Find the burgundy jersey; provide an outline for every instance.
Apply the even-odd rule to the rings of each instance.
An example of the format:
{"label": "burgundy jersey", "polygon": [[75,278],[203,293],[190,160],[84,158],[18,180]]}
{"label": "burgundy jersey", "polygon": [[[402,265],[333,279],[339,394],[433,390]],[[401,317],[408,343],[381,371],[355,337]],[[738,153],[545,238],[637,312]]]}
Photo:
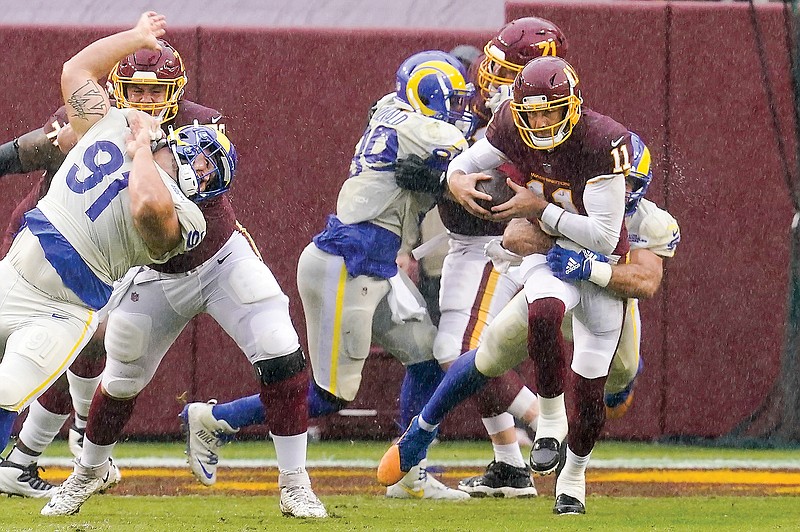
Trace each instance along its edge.
{"label": "burgundy jersey", "polygon": [[484,220],[472,215],[456,202],[446,198],[441,198],[437,204],[441,220],[443,224],[450,232],[463,235],[472,236],[497,236],[502,235],[505,228],[505,224]]}
{"label": "burgundy jersey", "polygon": [[[583,195],[587,182],[594,177],[626,172],[629,168],[633,150],[628,129],[610,118],[583,107],[582,115],[568,139],[552,150],[532,149],[524,143],[513,120],[509,100],[499,107],[487,129],[486,138],[495,147],[504,153],[521,172],[521,176],[513,179],[518,183],[542,194],[549,201],[570,212],[587,215],[583,202]],[[623,256],[630,249],[623,220],[619,241],[613,255]]]}
{"label": "burgundy jersey", "polygon": [[[201,244],[189,252],[174,257],[164,264],[152,265],[153,268],[166,273],[183,273],[200,265],[216,253],[232,234],[235,229],[235,214],[227,193],[198,205],[207,221],[207,233]],[[50,180],[63,160],[63,156],[52,167],[44,168],[45,172],[29,193],[15,209],[4,236],[1,252],[4,256],[10,247],[14,237],[22,226],[24,213],[34,207],[40,198],[44,196],[49,188]],[[187,100],[181,100],[178,106],[178,112],[173,120],[162,125],[162,129],[168,134],[170,125],[175,128],[193,123],[222,125],[222,116],[218,111]],[[58,129],[67,123],[66,111],[63,105],[48,120],[43,129],[48,136],[54,136]]]}

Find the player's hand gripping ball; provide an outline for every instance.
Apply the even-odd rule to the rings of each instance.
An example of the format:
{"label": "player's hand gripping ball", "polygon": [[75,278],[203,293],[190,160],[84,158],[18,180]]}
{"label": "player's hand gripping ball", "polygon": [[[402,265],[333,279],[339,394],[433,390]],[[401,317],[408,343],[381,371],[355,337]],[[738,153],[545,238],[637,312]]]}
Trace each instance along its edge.
{"label": "player's hand gripping ball", "polygon": [[478,181],[475,186],[476,190],[492,196],[492,200],[476,199],[476,203],[484,209],[489,210],[494,206],[504,203],[511,199],[516,193],[506,182],[508,175],[499,169],[495,169],[484,172],[486,174],[492,176],[492,179]]}

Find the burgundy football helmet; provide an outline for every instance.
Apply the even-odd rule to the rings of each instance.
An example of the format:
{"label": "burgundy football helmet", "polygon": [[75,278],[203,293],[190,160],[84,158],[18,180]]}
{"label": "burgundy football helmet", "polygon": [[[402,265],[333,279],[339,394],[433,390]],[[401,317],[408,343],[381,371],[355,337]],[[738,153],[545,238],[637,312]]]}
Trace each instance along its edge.
{"label": "burgundy football helmet", "polygon": [[[128,55],[113,67],[109,76],[110,90],[118,108],[136,108],[159,118],[163,122],[167,122],[176,116],[178,108],[178,103],[182,96],[188,79],[182,59],[179,53],[166,41],[158,39],[162,49],[158,51],[143,49]],[[166,88],[165,100],[161,102],[133,102],[129,99],[128,90],[131,85],[162,85]]]}
{"label": "burgundy football helmet", "polygon": [[517,75],[529,61],[537,57],[548,56],[566,57],[567,41],[562,31],[550,21],[536,17],[524,17],[513,21],[504,26],[495,37],[488,42],[484,49],[485,57],[478,68],[477,85],[484,99],[490,98],[493,87],[506,84],[512,84]]}
{"label": "burgundy football helmet", "polygon": [[[528,63],[517,76],[513,86],[513,100],[510,105],[513,119],[524,142],[533,149],[552,149],[565,141],[571,134],[574,127],[580,119],[582,101],[578,87],[579,80],[574,68],[566,61],[559,57],[542,56]],[[559,118],[545,126],[539,126],[533,122],[533,115],[544,112],[549,113],[560,110]]]}

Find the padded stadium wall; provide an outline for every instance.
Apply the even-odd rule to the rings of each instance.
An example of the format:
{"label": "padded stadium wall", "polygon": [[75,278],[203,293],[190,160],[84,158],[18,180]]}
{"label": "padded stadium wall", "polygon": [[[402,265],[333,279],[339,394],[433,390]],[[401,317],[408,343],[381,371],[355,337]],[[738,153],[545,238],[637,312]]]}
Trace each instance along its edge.
{"label": "padded stadium wall", "polygon": [[[535,14],[556,22],[566,32],[587,105],[624,123],[646,140],[656,161],[655,180],[648,195],[678,218],[684,236],[675,259],[669,260],[661,292],[642,305],[645,370],[638,385],[634,407],[624,419],[607,423],[608,438],[653,439],[668,435],[719,437],[756,410],[778,376],[786,297],[789,231],[792,213],[783,178],[752,29],[745,4],[681,2],[601,3],[513,2],[506,5],[506,19]],[[231,193],[240,221],[250,232],[291,301],[292,318],[302,338],[305,328],[295,280],[296,259],[332,210],[372,102],[392,89],[395,68],[409,54],[427,48],[449,49],[460,42],[482,47],[491,31],[260,29],[195,27],[170,31],[168,38],[185,57],[190,79],[185,97],[221,110],[227,117],[229,132],[240,154],[241,169]],[[194,319],[170,350],[152,384],[143,393],[127,432],[134,437],[175,436],[180,432],[176,417],[182,400],[231,399],[257,391],[257,382],[244,356],[209,317]],[[0,46],[4,75],[0,81],[2,142],[40,125],[60,103],[58,83],[61,64],[87,43],[111,32],[113,28],[0,27]],[[377,411],[364,417],[332,416],[319,424],[324,436],[383,437],[395,435],[396,400],[403,372],[398,362],[377,351],[367,362],[362,388],[352,408]],[[780,118],[780,133],[794,151],[791,90],[782,12],[778,5],[759,5],[758,11]],[[464,404],[443,426],[444,437],[480,437],[484,431],[471,404]],[[30,187],[32,176],[1,179],[0,212],[9,213]],[[265,427],[248,430],[251,435],[266,435]]]}

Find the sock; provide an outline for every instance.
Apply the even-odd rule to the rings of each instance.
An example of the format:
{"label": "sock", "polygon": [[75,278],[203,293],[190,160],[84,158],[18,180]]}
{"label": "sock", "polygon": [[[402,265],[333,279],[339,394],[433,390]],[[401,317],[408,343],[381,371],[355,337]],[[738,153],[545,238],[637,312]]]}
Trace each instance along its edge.
{"label": "sock", "polygon": [[496,462],[503,462],[516,467],[525,467],[526,465],[518,443],[515,442],[510,444],[493,444],[494,455]]}
{"label": "sock", "polygon": [[564,395],[563,393],[553,398],[539,397],[539,402],[540,412],[537,425],[536,433],[537,439],[547,437],[551,437],[556,439],[561,442],[566,438],[568,431],[568,424],[565,405]]}
{"label": "sock", "polygon": [[337,397],[318,386],[312,379],[309,383],[308,392],[308,414],[310,418],[314,418],[324,416],[338,411],[344,408],[347,404],[347,402]]}
{"label": "sock", "polygon": [[102,374],[95,377],[85,378],[74,374],[68,370],[67,377],[69,384],[70,395],[72,396],[72,405],[75,411],[76,415],[86,419],[88,416],[90,407],[94,394],[98,387],[102,378]]}
{"label": "sock", "polygon": [[423,409],[420,416],[424,421],[432,425],[438,425],[449,412],[458,404],[472,395],[483,387],[488,382],[489,378],[478,371],[475,365],[475,358],[477,350],[471,350],[458,358],[450,367],[431,398]]}
{"label": "sock", "polygon": [[36,455],[30,455],[22,451],[17,447],[16,445],[5,459],[15,464],[25,467],[29,466],[33,464],[37,463],[40,453]]}
{"label": "sock", "polygon": [[0,409],[0,453],[4,450],[8,443],[13,429],[13,424],[19,413],[3,409]]}
{"label": "sock", "polygon": [[498,415],[490,417],[485,417],[481,419],[488,434],[491,436],[499,433],[510,428],[514,427],[514,418],[509,413],[505,412]]}
{"label": "sock", "polygon": [[309,380],[307,371],[301,371],[284,379],[269,384],[261,383],[260,397],[266,411],[266,423],[271,433],[281,436],[293,436],[307,433],[308,425],[308,394]]}
{"label": "sock", "polygon": [[585,456],[579,456],[574,454],[568,446],[566,453],[565,466],[557,478],[556,487],[556,494],[565,494],[573,497],[585,504],[585,471],[591,455],[591,452]]}
{"label": "sock", "polygon": [[255,394],[226,403],[214,405],[212,409],[212,415],[218,420],[225,420],[234,430],[246,426],[263,423],[266,417],[266,413],[259,394]]}
{"label": "sock", "polygon": [[[523,387],[508,408],[508,412],[516,419],[524,420],[528,411],[535,405],[538,411],[538,398],[528,387]],[[538,418],[538,413],[531,421],[526,424],[535,431],[537,426]]]}
{"label": "sock", "polygon": [[431,360],[407,366],[405,376],[401,387],[399,403],[400,411],[400,421],[401,431],[406,428],[414,416],[418,415],[424,405],[432,395],[444,375],[437,361]]}
{"label": "sock", "polygon": [[105,464],[112,454],[115,443],[113,443],[106,445],[99,445],[92,442],[87,435],[84,439],[83,448],[80,460],[81,465],[88,467],[96,467]]}
{"label": "sock", "polygon": [[18,439],[23,445],[38,455],[41,454],[54,439],[60,430],[69,415],[67,414],[58,414],[49,411],[37,401],[30,404],[28,415],[24,422],[19,434]]}
{"label": "sock", "polygon": [[[126,424],[132,415],[135,405],[137,396],[125,399],[118,399],[110,397],[104,394],[102,388],[98,388],[94,398],[87,423],[84,441],[88,438],[100,446],[106,446],[113,445],[119,438]],[[84,465],[100,465],[83,462]],[[84,443],[84,453],[86,448]]]}
{"label": "sock", "polygon": [[86,417],[82,417],[76,414],[74,418],[74,427],[77,429],[86,429],[87,422],[87,418]]}
{"label": "sock", "polygon": [[307,439],[307,432],[290,436],[280,436],[270,433],[273,440],[279,469],[281,472],[292,471],[305,467],[306,463]]}

